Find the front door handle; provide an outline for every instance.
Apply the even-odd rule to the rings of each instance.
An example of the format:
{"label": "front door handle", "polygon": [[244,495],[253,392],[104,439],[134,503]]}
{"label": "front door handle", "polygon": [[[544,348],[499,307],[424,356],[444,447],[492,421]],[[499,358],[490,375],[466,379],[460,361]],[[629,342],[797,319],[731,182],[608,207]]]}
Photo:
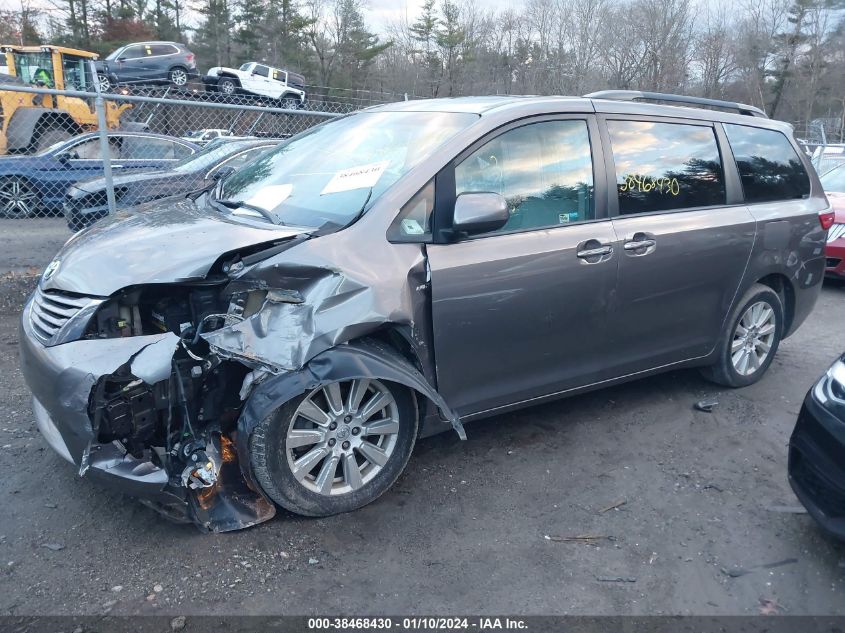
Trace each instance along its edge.
{"label": "front door handle", "polygon": [[597,239],[589,239],[579,244],[576,249],[576,256],[585,264],[595,264],[603,262],[611,258],[613,253],[613,245],[603,243]]}

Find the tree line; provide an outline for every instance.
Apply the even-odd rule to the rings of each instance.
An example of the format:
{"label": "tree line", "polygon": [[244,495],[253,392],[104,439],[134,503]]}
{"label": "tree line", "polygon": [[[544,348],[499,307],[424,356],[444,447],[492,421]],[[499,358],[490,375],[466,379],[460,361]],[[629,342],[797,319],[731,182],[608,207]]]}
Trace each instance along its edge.
{"label": "tree line", "polygon": [[416,18],[380,25],[367,23],[366,0],[49,0],[49,7],[34,8],[30,0],[22,0],[21,9],[0,11],[0,42],[60,43],[104,54],[125,43],[147,39],[182,40],[196,53],[202,71],[213,65],[236,65],[252,59],[303,73],[311,84],[341,88],[367,89],[429,97],[475,94],[580,94],[602,89],[638,89],[732,99],[764,108],[770,116],[793,122],[801,129],[821,118],[838,134],[845,111],[845,0],[736,0],[729,5],[689,0],[528,0],[505,9],[491,9],[481,0],[426,0]]}

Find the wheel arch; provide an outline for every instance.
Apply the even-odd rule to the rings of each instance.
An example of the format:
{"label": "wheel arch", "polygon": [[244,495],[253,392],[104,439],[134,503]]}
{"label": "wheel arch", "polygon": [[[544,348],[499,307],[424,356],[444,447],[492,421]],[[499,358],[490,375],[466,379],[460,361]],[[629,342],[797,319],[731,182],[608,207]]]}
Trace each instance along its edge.
{"label": "wheel arch", "polygon": [[770,273],[756,280],[756,283],[767,286],[777,293],[781,300],[784,310],[784,318],[783,339],[791,334],[795,315],[795,304],[796,300],[794,287],[788,277],[781,273]]}
{"label": "wheel arch", "polygon": [[234,73],[227,71],[220,71],[217,76],[218,80],[225,78],[232,79],[239,87],[241,84],[240,77]]}
{"label": "wheel arch", "polygon": [[355,378],[374,378],[400,384],[410,389],[417,400],[418,411],[422,414],[420,404],[429,403],[439,411],[442,418],[449,421],[463,440],[465,435],[458,415],[449,406],[415,364],[413,346],[400,332],[400,328],[386,327],[364,337],[328,349],[318,354],[299,370],[264,377],[251,391],[241,412],[238,422],[238,449],[243,475],[254,483],[249,467],[249,439],[256,426],[286,402],[301,394],[337,380]]}

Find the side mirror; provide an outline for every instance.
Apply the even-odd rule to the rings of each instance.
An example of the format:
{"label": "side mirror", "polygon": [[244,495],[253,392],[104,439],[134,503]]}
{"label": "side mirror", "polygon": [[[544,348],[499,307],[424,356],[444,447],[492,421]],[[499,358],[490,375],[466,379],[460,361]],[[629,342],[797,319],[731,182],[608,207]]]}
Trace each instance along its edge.
{"label": "side mirror", "polygon": [[56,160],[63,164],[67,164],[71,161],[71,156],[67,153],[61,153],[55,156]]}
{"label": "side mirror", "polygon": [[454,231],[470,234],[484,233],[502,228],[507,222],[510,217],[506,201],[500,194],[489,192],[463,193],[458,196],[455,203],[453,225]]}
{"label": "side mirror", "polygon": [[228,166],[224,166],[217,170],[212,176],[212,180],[221,180],[225,178],[235,172],[235,168]]}

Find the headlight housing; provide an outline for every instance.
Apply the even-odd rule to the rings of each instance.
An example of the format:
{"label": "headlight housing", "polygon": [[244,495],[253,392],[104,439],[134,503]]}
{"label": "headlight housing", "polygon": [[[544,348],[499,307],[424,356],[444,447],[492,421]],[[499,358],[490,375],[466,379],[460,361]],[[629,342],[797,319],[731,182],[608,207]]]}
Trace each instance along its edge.
{"label": "headlight housing", "polygon": [[832,365],[821,380],[820,379],[814,388],[814,397],[824,406],[831,408],[839,408],[845,411],[845,355]]}

